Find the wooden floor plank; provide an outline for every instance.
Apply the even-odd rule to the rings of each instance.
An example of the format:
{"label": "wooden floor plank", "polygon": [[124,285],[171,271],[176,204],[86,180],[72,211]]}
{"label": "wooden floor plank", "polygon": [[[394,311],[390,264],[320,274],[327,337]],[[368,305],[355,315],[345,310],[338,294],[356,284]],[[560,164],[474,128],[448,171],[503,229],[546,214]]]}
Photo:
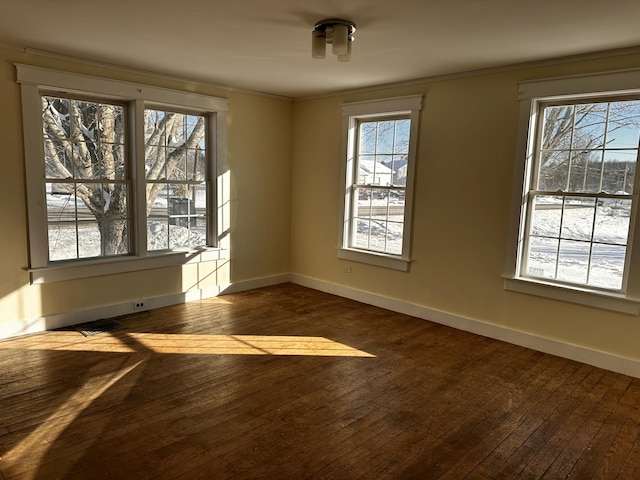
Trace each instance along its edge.
{"label": "wooden floor plank", "polygon": [[143,479],[398,479],[599,478],[640,479],[640,380],[294,285],[285,284],[117,318],[123,328],[88,338],[70,328],[0,341],[0,480],[68,478],[73,479],[130,478]]}

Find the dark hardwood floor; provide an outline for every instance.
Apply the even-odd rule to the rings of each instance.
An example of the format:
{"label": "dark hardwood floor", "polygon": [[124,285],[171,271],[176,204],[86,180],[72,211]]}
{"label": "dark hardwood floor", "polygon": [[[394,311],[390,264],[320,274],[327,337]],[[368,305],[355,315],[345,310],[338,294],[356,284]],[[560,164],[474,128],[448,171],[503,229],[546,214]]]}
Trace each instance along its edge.
{"label": "dark hardwood floor", "polygon": [[377,479],[640,479],[640,380],[290,284],[286,284],[117,318],[123,328],[86,337],[72,328],[0,341],[0,479]]}

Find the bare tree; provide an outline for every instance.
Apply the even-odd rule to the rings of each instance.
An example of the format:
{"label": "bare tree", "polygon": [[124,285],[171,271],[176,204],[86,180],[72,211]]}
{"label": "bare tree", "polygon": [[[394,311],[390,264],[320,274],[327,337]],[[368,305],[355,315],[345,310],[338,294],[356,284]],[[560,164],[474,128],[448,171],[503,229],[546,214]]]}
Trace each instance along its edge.
{"label": "bare tree", "polygon": [[[81,200],[95,218],[100,232],[103,256],[128,253],[127,175],[126,150],[126,113],[123,106],[114,104],[91,102],[52,97],[42,97],[42,112],[45,155],[45,175],[59,192],[72,193]],[[162,116],[154,122],[145,121],[145,161],[147,180],[168,179],[177,168],[183,168],[188,150],[196,147],[204,136],[204,118],[199,116],[196,124],[187,135],[179,135],[185,115],[164,111]],[[147,212],[163,187],[157,183],[147,183]],[[150,117],[145,113],[146,121]]]}
{"label": "bare tree", "polygon": [[[622,101],[618,102],[555,106],[545,107],[541,144],[541,160],[539,174],[539,188],[552,191],[602,191],[623,190],[630,185],[627,180],[628,175],[635,173],[635,159],[627,161],[621,160],[610,161],[609,167],[603,164],[602,152],[612,147],[633,149],[638,147],[638,137],[629,144],[625,134],[632,128],[637,129],[640,125],[640,104],[636,101]],[[604,168],[615,168],[615,171],[605,172]]]}

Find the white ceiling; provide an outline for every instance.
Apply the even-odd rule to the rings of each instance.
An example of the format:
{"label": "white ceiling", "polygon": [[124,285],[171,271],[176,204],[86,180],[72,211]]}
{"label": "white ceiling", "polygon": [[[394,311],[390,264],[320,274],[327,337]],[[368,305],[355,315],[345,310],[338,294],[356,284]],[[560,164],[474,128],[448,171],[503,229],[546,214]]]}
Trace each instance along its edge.
{"label": "white ceiling", "polygon": [[[233,87],[293,97],[316,95],[337,91],[600,51],[640,46],[640,0],[225,0],[2,0],[0,11],[0,44],[34,49]],[[351,63],[339,63],[330,53],[325,60],[313,60],[310,55],[311,31],[315,22],[328,16],[352,20],[357,25]]]}

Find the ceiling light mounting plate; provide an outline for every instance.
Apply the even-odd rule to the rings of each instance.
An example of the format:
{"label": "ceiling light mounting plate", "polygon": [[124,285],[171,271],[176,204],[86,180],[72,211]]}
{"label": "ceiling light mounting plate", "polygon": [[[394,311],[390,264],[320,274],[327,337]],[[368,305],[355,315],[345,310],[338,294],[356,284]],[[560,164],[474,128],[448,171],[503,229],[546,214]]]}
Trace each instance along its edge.
{"label": "ceiling light mounting plate", "polygon": [[[339,25],[343,25],[347,26],[349,36],[353,35],[356,30],[356,25],[354,22],[347,20],[335,18],[324,19],[317,22],[316,23],[313,30],[326,32],[329,28],[332,30]],[[354,39],[352,36],[350,39],[352,42]]]}

